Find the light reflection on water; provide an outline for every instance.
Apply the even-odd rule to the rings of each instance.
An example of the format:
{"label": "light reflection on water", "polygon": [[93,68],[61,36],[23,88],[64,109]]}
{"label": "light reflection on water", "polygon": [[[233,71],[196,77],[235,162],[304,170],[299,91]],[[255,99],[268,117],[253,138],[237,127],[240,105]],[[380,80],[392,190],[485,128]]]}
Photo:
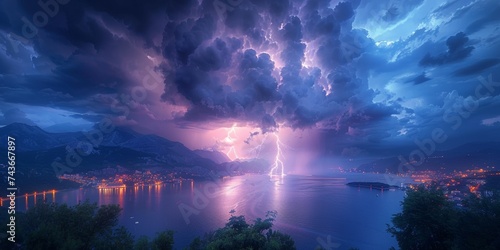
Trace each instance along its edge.
{"label": "light reflection on water", "polygon": [[[273,178],[257,175],[245,175],[213,182],[185,181],[181,183],[167,183],[151,186],[139,186],[116,189],[81,189],[48,193],[44,194],[45,200],[73,205],[86,200],[102,205],[107,204],[118,204],[124,209],[119,219],[121,225],[126,226],[133,234],[153,236],[159,231],[171,229],[176,231],[175,238],[177,248],[184,248],[195,236],[201,236],[206,232],[225,225],[232,209],[236,211],[235,215],[244,215],[249,222],[258,217],[264,217],[267,211],[276,210],[278,214],[274,228],[292,235],[299,249],[314,249],[318,244],[316,239],[320,237],[325,238],[329,235],[337,242],[341,244],[340,249],[355,247],[362,249],[387,249],[391,246],[396,246],[395,240],[385,231],[385,224],[390,222],[391,215],[400,211],[399,204],[403,197],[402,191],[385,192],[349,187],[344,184],[349,181],[380,181],[381,176],[374,176],[370,180],[368,175],[337,178],[329,178],[298,176],[287,176],[283,178]],[[189,224],[186,223],[179,209],[179,204],[186,204],[198,212],[189,216]],[[19,200],[23,208],[34,205],[34,196]],[[38,198],[43,199],[42,194],[36,194]]]}

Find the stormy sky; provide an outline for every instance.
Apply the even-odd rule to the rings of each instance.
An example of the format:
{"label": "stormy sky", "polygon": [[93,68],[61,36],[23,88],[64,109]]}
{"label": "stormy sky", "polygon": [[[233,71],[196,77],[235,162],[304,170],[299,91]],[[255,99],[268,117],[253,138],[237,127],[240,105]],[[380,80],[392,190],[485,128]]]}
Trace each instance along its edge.
{"label": "stormy sky", "polygon": [[283,0],[270,1],[258,0],[143,0],[80,1],[76,0],[2,0],[0,4],[0,126],[15,122],[37,125],[50,131],[76,131],[90,129],[94,123],[108,117],[118,126],[126,126],[145,133],[154,133],[183,143],[191,149],[210,148],[225,152],[233,146],[242,158],[257,157],[271,151],[274,138],[269,134],[278,134],[284,144],[288,162],[302,165],[349,161],[408,153],[417,146],[414,141],[432,138],[433,131],[442,130],[447,139],[438,145],[438,149],[446,149],[470,142],[500,141],[500,4],[493,0],[462,1],[398,0],[367,1]]}

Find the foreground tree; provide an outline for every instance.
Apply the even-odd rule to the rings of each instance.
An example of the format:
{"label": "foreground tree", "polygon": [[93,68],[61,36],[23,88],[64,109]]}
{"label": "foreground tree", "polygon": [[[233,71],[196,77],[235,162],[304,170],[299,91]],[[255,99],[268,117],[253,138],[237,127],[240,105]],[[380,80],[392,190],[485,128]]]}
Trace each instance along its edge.
{"label": "foreground tree", "polygon": [[[174,232],[169,230],[160,232],[150,241],[147,236],[142,236],[136,241],[127,229],[121,226],[117,226],[119,215],[121,211],[118,205],[106,205],[98,207],[96,203],[92,204],[87,202],[72,206],[40,202],[25,213],[19,213],[16,218],[16,230],[21,235],[16,235],[16,245],[8,241],[5,235],[0,235],[0,249],[25,249],[36,250],[40,249],[97,250],[172,250],[174,245]],[[243,216],[231,216],[225,227],[209,233],[202,239],[198,238],[194,239],[188,248],[192,250],[210,249],[217,250],[249,249],[256,250],[295,250],[295,244],[292,238],[285,234],[272,230],[273,222],[276,216],[276,212],[268,212],[265,219],[256,219],[253,224],[248,224]],[[9,218],[0,217],[0,221],[7,221]]]}
{"label": "foreground tree", "polygon": [[389,226],[388,231],[397,239],[399,246],[402,250],[413,249],[440,249],[444,250],[449,249],[465,250],[472,249],[500,249],[500,193],[484,192],[481,198],[471,194],[462,203],[462,207],[457,207],[447,200],[442,191],[435,187],[427,188],[422,186],[414,190],[409,190],[408,195],[402,203],[402,212],[394,215],[392,220],[393,226]]}
{"label": "foreground tree", "polygon": [[235,249],[250,250],[250,249],[255,250],[260,249],[265,250],[269,249],[278,250],[291,250],[295,249],[295,244],[292,238],[289,236],[280,232],[271,230],[276,216],[276,212],[268,212],[265,219],[263,220],[259,218],[254,221],[254,224],[248,224],[245,220],[244,216],[236,216],[232,215],[224,227],[217,230],[206,235],[203,239],[197,238],[192,242],[188,249],[193,250],[209,249],[210,250],[231,250]]}
{"label": "foreground tree", "polygon": [[174,241],[174,236],[173,238],[174,231],[169,230],[167,231],[163,231],[157,234],[156,238],[152,241],[152,250],[171,250],[173,249]]}
{"label": "foreground tree", "polygon": [[402,212],[394,215],[392,219],[393,226],[389,226],[388,231],[397,239],[399,246],[402,250],[417,250],[421,249],[436,250],[443,250],[452,248],[454,240],[454,230],[456,223],[456,211],[453,207],[452,203],[448,201],[441,189],[435,187],[427,188],[421,186],[416,189],[407,191],[407,196],[402,203]]}
{"label": "foreground tree", "polygon": [[19,221],[17,233],[20,234],[16,245],[2,239],[2,249],[18,249],[18,247],[25,249],[35,250],[40,249],[132,249],[134,240],[132,236],[124,227],[117,227],[118,217],[121,210],[118,205],[107,205],[99,207],[95,203],[93,204],[86,202],[70,207],[65,204],[61,205],[50,203],[39,202],[24,214],[18,214]]}
{"label": "foreground tree", "polygon": [[139,237],[135,244],[134,249],[135,250],[149,250],[150,248],[150,244],[149,240],[147,236],[143,236]]}
{"label": "foreground tree", "polygon": [[116,250],[128,250],[133,249],[134,243],[134,239],[130,232],[124,227],[120,226],[114,230],[106,230],[106,233],[98,236],[95,244],[93,250],[109,250],[111,249]]}
{"label": "foreground tree", "polygon": [[500,197],[499,192],[482,198],[471,196],[463,202],[463,208],[459,212],[457,229],[456,230],[456,236],[455,249],[492,249],[500,249]]}

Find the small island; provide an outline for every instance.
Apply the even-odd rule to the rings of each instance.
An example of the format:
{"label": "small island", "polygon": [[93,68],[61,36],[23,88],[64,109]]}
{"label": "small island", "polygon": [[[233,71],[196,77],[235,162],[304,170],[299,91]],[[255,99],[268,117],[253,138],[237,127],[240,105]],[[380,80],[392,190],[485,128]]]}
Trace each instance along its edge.
{"label": "small island", "polygon": [[354,187],[368,188],[373,189],[385,190],[392,189],[397,189],[400,187],[393,185],[391,185],[379,182],[350,182],[346,184],[346,185]]}

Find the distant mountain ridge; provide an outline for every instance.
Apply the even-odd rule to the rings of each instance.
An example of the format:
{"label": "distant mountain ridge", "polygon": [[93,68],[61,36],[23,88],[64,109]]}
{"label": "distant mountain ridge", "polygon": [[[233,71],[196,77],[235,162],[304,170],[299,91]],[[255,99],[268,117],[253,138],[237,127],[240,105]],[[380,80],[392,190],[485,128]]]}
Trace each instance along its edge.
{"label": "distant mountain ridge", "polygon": [[212,160],[213,161],[218,164],[226,163],[227,162],[231,162],[231,161],[227,155],[223,153],[218,151],[209,150],[205,150],[197,149],[199,150],[194,150],[194,154],[195,153],[201,157]]}
{"label": "distant mountain ridge", "polygon": [[[109,133],[102,133],[101,140],[97,140],[98,144],[95,148],[85,148],[84,155],[79,154],[82,160],[71,169],[71,173],[76,173],[118,166],[133,169],[148,167],[181,168],[203,167],[209,170],[215,170],[219,167],[218,163],[203,157],[184,146],[182,143],[171,141],[157,135],[144,135],[127,128],[117,127]],[[5,143],[0,143],[0,152],[6,152],[8,136],[14,137],[16,144],[16,174],[26,188],[38,184],[44,183],[53,188],[57,188],[58,180],[51,163],[56,162],[66,165],[68,158],[75,160],[71,153],[75,153],[78,145],[92,145],[84,132],[50,133],[36,126],[32,126],[20,123],[13,123],[0,128],[0,140]],[[0,154],[0,163],[7,163],[7,154]],[[5,183],[5,177],[3,171],[0,175]]]}
{"label": "distant mountain ridge", "polygon": [[[82,137],[83,133],[79,132],[57,133],[51,133],[47,132],[36,126],[33,126],[21,123],[13,123],[0,128],[0,139],[2,142],[6,142],[8,136],[16,138],[17,151],[28,151],[37,150],[48,149],[64,145],[71,142],[75,140],[75,138]],[[7,144],[0,144],[0,148],[5,148]]]}
{"label": "distant mountain ridge", "polygon": [[[461,170],[471,169],[475,167],[483,168],[495,166],[500,169],[500,142],[485,142],[483,143],[468,143],[449,150],[437,151],[427,157],[423,163],[413,168],[417,171],[420,170],[430,170],[446,172],[451,172],[454,170],[460,171]],[[397,157],[391,157],[373,161],[369,163],[360,165],[357,169],[359,171],[386,173],[384,172],[397,173],[401,170],[398,169],[401,162]],[[409,155],[403,155],[404,160],[408,160]],[[405,167],[402,169],[406,172],[409,168]]]}
{"label": "distant mountain ridge", "polygon": [[[209,168],[214,168],[217,164],[211,160],[200,156],[186,147],[181,143],[172,141],[156,135],[144,135],[127,128],[117,127],[109,133],[102,133],[102,140],[97,140],[99,146],[89,155],[96,155],[100,148],[105,147],[117,152],[124,148],[143,153],[138,155],[150,158],[143,164],[162,165],[165,167],[188,167],[201,166]],[[91,143],[86,135],[81,132],[57,133],[49,133],[36,126],[32,126],[20,123],[14,123],[0,128],[0,139],[6,142],[7,136],[16,137],[17,151],[26,152],[31,152],[30,155],[36,155],[41,158],[45,154],[50,154],[63,148],[71,147],[76,148],[82,141],[88,145]],[[116,164],[121,165],[127,165],[127,162],[121,162],[117,160]],[[64,154],[59,157],[63,158]],[[83,156],[85,158],[90,156]]]}

